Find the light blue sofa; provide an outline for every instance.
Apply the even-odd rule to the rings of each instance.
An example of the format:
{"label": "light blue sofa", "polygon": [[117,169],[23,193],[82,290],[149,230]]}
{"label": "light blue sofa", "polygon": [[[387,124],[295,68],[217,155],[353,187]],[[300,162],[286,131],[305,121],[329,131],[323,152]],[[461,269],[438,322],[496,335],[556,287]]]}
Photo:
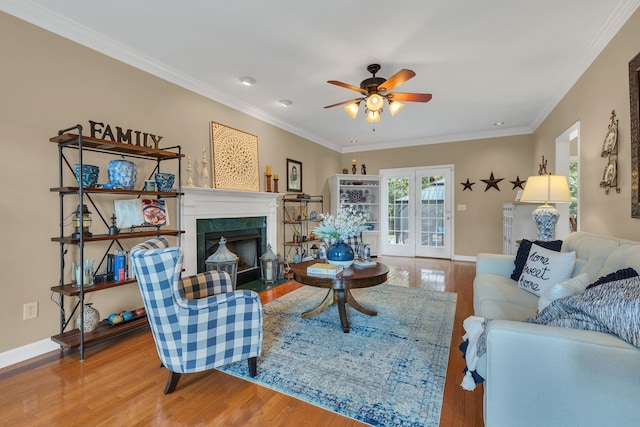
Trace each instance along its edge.
{"label": "light blue sofa", "polygon": [[[514,256],[481,253],[477,255],[476,274],[474,282],[474,315],[495,320],[487,328],[487,352],[478,360],[477,371],[484,379],[484,418],[486,427],[567,426],[640,426],[640,412],[637,407],[640,400],[640,350],[611,334],[555,327],[521,322],[537,313],[538,297],[520,289],[510,276],[514,268]],[[575,231],[563,241],[562,252],[575,251],[577,259],[573,274],[587,273],[591,281],[623,268],[631,267],[640,273],[640,243]]]}

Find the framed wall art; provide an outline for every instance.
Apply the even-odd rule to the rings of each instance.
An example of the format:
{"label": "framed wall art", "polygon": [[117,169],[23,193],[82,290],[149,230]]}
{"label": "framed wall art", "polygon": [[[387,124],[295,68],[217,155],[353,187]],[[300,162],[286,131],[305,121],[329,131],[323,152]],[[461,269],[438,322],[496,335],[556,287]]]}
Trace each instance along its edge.
{"label": "framed wall art", "polygon": [[257,136],[211,121],[212,162],[214,170],[214,188],[233,190],[259,191],[260,178],[258,167],[258,141]]}
{"label": "framed wall art", "polygon": [[631,208],[631,218],[640,218],[640,167],[639,163],[640,159],[640,131],[639,127],[640,115],[640,52],[629,63],[630,112],[631,150]]}
{"label": "framed wall art", "polygon": [[302,163],[298,161],[287,158],[287,191],[292,192],[302,192]]}

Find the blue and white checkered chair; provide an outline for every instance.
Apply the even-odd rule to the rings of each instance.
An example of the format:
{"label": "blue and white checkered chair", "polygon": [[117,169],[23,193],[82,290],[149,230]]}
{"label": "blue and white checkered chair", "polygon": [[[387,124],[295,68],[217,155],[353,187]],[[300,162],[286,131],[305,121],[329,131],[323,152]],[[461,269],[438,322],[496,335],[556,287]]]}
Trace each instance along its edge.
{"label": "blue and white checkered chair", "polygon": [[249,290],[233,290],[231,276],[225,272],[209,271],[181,279],[183,253],[180,247],[169,247],[167,239],[160,237],[151,239],[131,249],[131,261],[142,296],[153,336],[161,362],[170,372],[164,394],[173,393],[182,373],[199,372],[248,358],[250,376],[257,375],[257,356],[261,355],[263,333],[262,307],[258,294]]}
{"label": "blue and white checkered chair", "polygon": [[[371,257],[371,253],[369,244],[364,242],[362,238],[362,232],[356,235],[349,238],[344,241],[347,244],[351,246],[354,251],[355,259],[364,259],[369,260]],[[329,246],[337,242],[337,241],[333,239],[328,239],[330,240],[325,240],[321,243],[320,248],[319,255],[321,259],[326,259],[326,253]]]}

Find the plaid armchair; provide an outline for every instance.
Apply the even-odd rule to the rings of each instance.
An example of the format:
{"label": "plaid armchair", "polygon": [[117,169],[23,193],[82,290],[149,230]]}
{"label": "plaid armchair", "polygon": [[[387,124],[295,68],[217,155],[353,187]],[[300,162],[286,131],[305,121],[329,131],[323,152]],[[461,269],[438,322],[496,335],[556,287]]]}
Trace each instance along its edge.
{"label": "plaid armchair", "polygon": [[[362,238],[362,232],[356,235],[349,238],[344,241],[347,244],[351,246],[354,251],[355,255],[355,259],[365,259],[367,260],[371,258],[371,253],[369,244],[364,242]],[[320,248],[319,255],[321,259],[326,259],[326,254],[328,247],[336,242],[336,240],[330,239],[331,240],[326,240],[321,243]]]}
{"label": "plaid armchair", "polygon": [[247,359],[251,376],[257,375],[257,358],[262,348],[262,307],[258,294],[249,290],[233,290],[230,276],[225,272],[209,271],[181,279],[182,261],[182,250],[178,247],[169,247],[166,238],[158,237],[137,245],[131,251],[131,262],[140,288],[152,333],[161,362],[170,372],[164,394],[173,393],[182,373],[197,372]]}

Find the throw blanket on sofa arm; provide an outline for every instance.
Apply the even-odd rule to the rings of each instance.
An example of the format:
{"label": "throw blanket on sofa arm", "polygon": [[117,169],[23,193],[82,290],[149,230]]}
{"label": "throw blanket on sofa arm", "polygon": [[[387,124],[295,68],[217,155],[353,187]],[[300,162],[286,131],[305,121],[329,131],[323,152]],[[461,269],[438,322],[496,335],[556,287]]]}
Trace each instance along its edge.
{"label": "throw blanket on sofa arm", "polygon": [[[524,322],[600,332],[613,334],[635,347],[640,349],[640,277],[632,277],[588,288],[582,293],[572,296],[555,300],[540,313]],[[475,349],[470,352],[468,347],[465,353],[467,366],[462,386],[465,390],[473,390],[479,381],[474,374],[477,359],[486,353],[486,326],[490,320],[481,321],[482,332],[477,334],[477,321],[473,322],[476,326],[472,329],[472,333],[467,332],[464,339],[469,339],[468,346],[475,345]]]}

